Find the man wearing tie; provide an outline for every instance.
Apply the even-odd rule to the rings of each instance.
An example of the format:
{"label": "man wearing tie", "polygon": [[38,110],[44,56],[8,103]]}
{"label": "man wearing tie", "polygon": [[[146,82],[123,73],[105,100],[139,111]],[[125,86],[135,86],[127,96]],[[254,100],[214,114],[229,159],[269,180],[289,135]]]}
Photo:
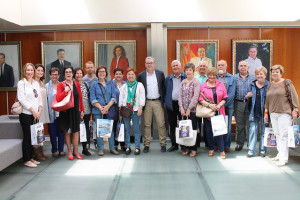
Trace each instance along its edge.
{"label": "man wearing tie", "polygon": [[63,49],[58,49],[57,52],[58,59],[55,61],[51,63],[51,68],[55,67],[58,68],[59,68],[59,74],[60,74],[59,78],[59,82],[64,81],[65,77],[64,79],[64,68],[72,65],[71,64],[71,63],[65,60],[64,59],[65,50]]}
{"label": "man wearing tie", "polygon": [[13,68],[9,65],[5,63],[5,55],[4,53],[0,53],[0,87],[13,87],[14,85],[14,81],[15,81],[14,77]]}

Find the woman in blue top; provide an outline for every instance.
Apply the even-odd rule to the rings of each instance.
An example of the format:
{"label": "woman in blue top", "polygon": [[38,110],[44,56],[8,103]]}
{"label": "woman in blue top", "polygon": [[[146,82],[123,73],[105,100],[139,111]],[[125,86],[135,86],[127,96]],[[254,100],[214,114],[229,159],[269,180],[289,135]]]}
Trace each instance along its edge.
{"label": "woman in blue top", "polygon": [[[96,73],[98,80],[92,83],[90,90],[90,99],[92,106],[92,111],[93,119],[96,123],[98,118],[99,119],[106,119],[107,117],[108,111],[112,105],[116,102],[116,97],[114,87],[111,81],[107,81],[105,78],[107,77],[107,71],[106,67],[102,66],[101,66],[97,68]],[[104,147],[103,138],[97,136],[98,155],[103,157],[104,153],[104,151],[103,153]],[[114,149],[114,135],[112,131],[110,139],[109,140],[109,148],[111,153],[116,155],[120,153]]]}
{"label": "woman in blue top", "polygon": [[255,69],[256,80],[250,83],[249,91],[247,95],[246,94],[246,98],[248,98],[252,97],[250,100],[251,107],[250,112],[249,119],[250,123],[249,138],[249,142],[248,146],[249,146],[247,157],[251,157],[255,156],[256,152],[256,147],[258,128],[260,122],[261,137],[260,138],[259,152],[260,156],[265,157],[266,153],[266,148],[263,144],[264,138],[265,125],[264,118],[264,107],[266,96],[267,88],[269,83],[266,79],[267,74],[267,70],[265,67],[261,66]]}
{"label": "woman in blue top", "polygon": [[[119,96],[120,94],[120,89],[122,85],[126,83],[126,81],[123,81],[124,72],[122,68],[118,68],[114,69],[114,79],[112,80],[112,84],[113,83],[116,96],[116,102],[115,102],[118,107]],[[115,146],[115,150],[118,151],[118,147],[119,143],[117,137],[118,139],[117,127],[119,119],[115,120],[114,119],[113,130],[115,136],[115,140],[114,144]],[[125,143],[126,142],[120,142],[121,148],[121,149],[125,151],[126,150]]]}

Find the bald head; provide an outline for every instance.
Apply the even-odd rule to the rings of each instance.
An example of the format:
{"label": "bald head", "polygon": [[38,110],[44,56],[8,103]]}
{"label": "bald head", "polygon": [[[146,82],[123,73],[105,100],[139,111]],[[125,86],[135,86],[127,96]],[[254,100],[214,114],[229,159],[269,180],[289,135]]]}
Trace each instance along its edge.
{"label": "bald head", "polygon": [[198,70],[200,75],[203,76],[205,75],[208,67],[207,66],[206,62],[204,61],[200,61],[198,66]]}

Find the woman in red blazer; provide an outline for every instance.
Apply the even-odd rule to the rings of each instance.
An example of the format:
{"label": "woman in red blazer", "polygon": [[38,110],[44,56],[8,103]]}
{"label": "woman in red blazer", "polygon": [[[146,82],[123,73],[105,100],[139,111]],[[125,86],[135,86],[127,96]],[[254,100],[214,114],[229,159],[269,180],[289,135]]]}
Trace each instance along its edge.
{"label": "woman in red blazer", "polygon": [[[67,145],[68,151],[68,160],[74,160],[74,155],[78,159],[82,159],[82,155],[78,154],[78,146],[80,126],[80,121],[82,117],[83,119],[84,113],[84,109],[82,99],[82,95],[80,85],[78,82],[72,80],[73,76],[73,69],[70,65],[64,69],[65,81],[59,83],[57,87],[57,91],[56,100],[59,102],[63,100],[67,95],[70,90],[73,91],[74,103],[74,107],[64,111],[60,112],[59,120],[59,124],[61,131],[64,131],[65,135],[65,140]],[[72,153],[71,146],[71,139],[70,134],[72,134],[73,151]]]}
{"label": "woman in red blazer", "polygon": [[[119,45],[118,45],[114,47],[113,52],[114,58],[113,56],[110,68],[110,72],[111,80],[115,79],[114,78],[114,71],[116,68],[120,68],[123,69],[124,72],[126,72],[128,67],[129,67],[129,63],[127,58],[126,56],[126,52],[123,46]],[[125,75],[123,78],[124,81],[127,81],[127,77]]]}

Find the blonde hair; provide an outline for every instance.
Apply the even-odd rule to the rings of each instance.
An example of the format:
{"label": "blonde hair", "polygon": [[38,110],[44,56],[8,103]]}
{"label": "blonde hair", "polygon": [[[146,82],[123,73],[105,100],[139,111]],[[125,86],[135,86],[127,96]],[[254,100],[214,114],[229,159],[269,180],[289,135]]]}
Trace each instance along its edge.
{"label": "blonde hair", "polygon": [[272,70],[280,69],[281,74],[285,73],[284,72],[284,67],[282,65],[276,64],[278,65],[273,65],[270,70],[272,73]]}
{"label": "blonde hair", "polygon": [[217,76],[218,74],[218,70],[214,67],[209,67],[206,72],[207,75],[211,74]]}
{"label": "blonde hair", "polygon": [[255,75],[257,75],[261,70],[266,76],[267,74],[267,69],[263,66],[261,66],[255,69]]}
{"label": "blonde hair", "polygon": [[34,71],[34,74],[33,79],[37,78],[36,77],[36,70],[35,66],[31,63],[26,63],[23,67],[23,69],[21,79],[22,79],[26,78],[27,80],[26,75],[26,71],[29,66],[33,66],[32,67]]}

